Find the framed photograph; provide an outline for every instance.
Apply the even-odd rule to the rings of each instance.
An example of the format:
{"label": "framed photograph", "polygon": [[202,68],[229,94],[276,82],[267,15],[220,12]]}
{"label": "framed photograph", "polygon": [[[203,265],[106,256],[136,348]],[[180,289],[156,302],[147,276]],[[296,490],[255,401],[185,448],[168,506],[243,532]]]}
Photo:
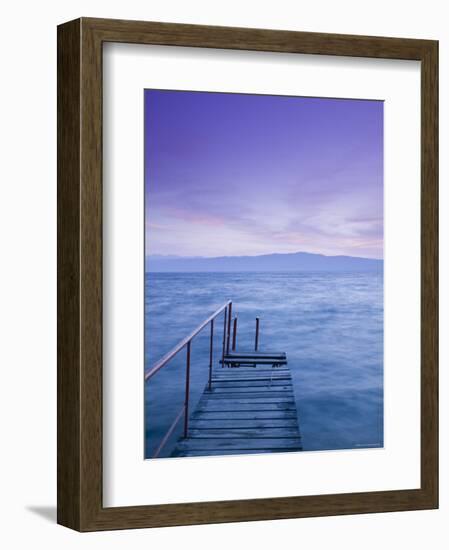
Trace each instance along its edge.
{"label": "framed photograph", "polygon": [[58,27],[58,523],[80,531],[86,531],[426,509],[438,507],[438,208],[438,43],[434,41],[82,18]]}

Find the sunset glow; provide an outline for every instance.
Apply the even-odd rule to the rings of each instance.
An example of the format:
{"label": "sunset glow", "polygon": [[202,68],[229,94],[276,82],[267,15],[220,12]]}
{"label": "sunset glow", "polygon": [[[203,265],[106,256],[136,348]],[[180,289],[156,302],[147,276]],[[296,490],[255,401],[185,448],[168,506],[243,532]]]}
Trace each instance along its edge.
{"label": "sunset glow", "polygon": [[341,254],[373,258],[383,258],[383,101],[310,98],[197,92],[145,90],[145,172],[146,254],[193,256],[252,255],[303,251],[335,255]]}

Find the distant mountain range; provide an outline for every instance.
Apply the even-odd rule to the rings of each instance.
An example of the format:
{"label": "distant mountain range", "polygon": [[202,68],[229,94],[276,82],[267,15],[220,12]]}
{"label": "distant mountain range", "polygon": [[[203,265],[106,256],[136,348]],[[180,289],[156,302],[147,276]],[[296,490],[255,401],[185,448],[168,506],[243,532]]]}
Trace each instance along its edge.
{"label": "distant mountain range", "polygon": [[317,271],[338,272],[351,271],[364,272],[383,271],[383,260],[346,256],[330,256],[301,252],[295,253],[271,254],[252,256],[191,257],[183,257],[156,255],[150,255],[146,257],[145,267],[147,272],[244,272],[251,271],[255,272],[262,271]]}

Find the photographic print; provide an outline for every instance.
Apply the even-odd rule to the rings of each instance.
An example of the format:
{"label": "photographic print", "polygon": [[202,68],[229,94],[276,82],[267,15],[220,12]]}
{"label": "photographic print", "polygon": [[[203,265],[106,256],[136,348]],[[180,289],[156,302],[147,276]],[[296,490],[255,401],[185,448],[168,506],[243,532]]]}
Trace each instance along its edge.
{"label": "photographic print", "polygon": [[145,203],[145,459],[383,448],[383,402],[383,101],[149,89],[144,90]]}

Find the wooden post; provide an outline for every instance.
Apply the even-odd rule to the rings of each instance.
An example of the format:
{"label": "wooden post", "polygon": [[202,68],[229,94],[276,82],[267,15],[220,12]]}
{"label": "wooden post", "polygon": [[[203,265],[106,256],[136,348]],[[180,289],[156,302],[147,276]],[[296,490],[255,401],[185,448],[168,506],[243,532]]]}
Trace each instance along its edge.
{"label": "wooden post", "polygon": [[224,366],[224,359],[226,347],[226,336],[227,318],[227,314],[228,308],[226,307],[224,311],[224,319],[223,338],[222,357],[222,369]]}
{"label": "wooden post", "polygon": [[213,347],[214,327],[214,319],[211,320],[210,337],[210,347],[209,368],[209,390],[211,390],[212,369],[213,363]]}
{"label": "wooden post", "polygon": [[255,341],[255,351],[258,351],[259,337],[259,319],[260,318],[256,317],[256,324]]}
{"label": "wooden post", "polygon": [[231,301],[229,305],[228,318],[227,336],[226,353],[229,354],[230,348],[231,325],[232,313],[232,303]]}
{"label": "wooden post", "polygon": [[190,376],[190,365],[191,345],[191,341],[187,342],[186,365],[186,373],[185,396],[185,403],[184,410],[185,408],[184,429],[184,437],[187,437],[188,432],[189,414],[189,398]]}
{"label": "wooden post", "polygon": [[237,327],[237,317],[234,318],[233,329],[233,334],[232,347],[232,351],[235,351],[236,347],[236,343]]}

